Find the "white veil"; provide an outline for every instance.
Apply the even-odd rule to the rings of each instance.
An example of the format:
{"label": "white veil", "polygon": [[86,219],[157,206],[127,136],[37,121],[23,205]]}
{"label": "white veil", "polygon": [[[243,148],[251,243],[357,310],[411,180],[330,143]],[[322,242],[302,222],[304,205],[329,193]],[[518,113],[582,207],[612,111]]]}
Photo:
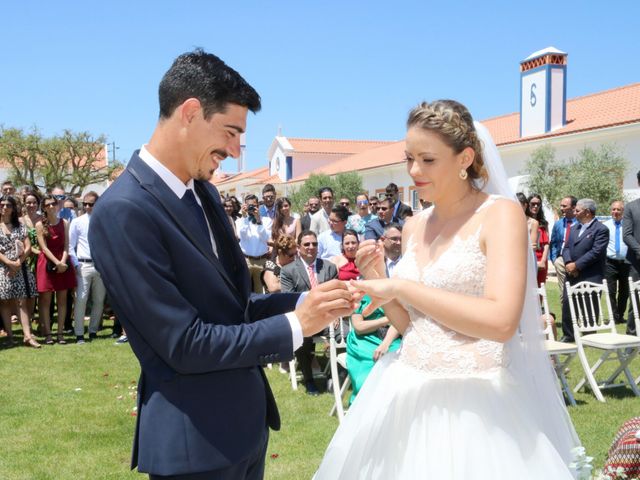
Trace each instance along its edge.
{"label": "white veil", "polygon": [[[534,399],[530,404],[538,407],[530,414],[535,415],[536,422],[568,465],[573,460],[574,454],[571,449],[581,445],[570,418],[550,360],[544,345],[544,336],[540,319],[541,312],[537,292],[537,264],[533,250],[528,259],[526,294],[518,332],[505,346],[507,356],[509,360],[508,369],[528,391],[529,398]],[[488,130],[480,122],[474,122],[475,129],[483,145],[483,156],[489,179],[482,189],[486,193],[499,195],[517,201],[509,185],[506,173],[496,146]]]}

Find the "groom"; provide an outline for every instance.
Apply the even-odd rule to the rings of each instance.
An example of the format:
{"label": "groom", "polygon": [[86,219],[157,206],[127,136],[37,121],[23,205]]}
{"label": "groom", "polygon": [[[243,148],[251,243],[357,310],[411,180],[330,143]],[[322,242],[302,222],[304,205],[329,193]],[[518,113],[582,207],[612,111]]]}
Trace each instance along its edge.
{"label": "groom", "polygon": [[179,56],[161,80],[159,91],[160,117],[150,142],[134,153],[126,169],[102,197],[93,214],[88,237],[96,267],[104,279],[113,308],[125,328],[133,350],[140,363],[141,373],[138,389],[138,412],[131,467],[150,474],[150,479],[262,479],[269,427],[276,430],[280,427],[279,414],[262,366],[292,359],[303,338],[318,332],[339,316],[350,314],[353,298],[341,281],[325,282],[302,299],[296,294],[252,296],[246,264],[222,207],[219,193],[208,181],[225,156],[240,156],[240,136],[245,130],[248,111],[257,112],[260,108],[260,96],[240,75],[215,56],[198,50]]}

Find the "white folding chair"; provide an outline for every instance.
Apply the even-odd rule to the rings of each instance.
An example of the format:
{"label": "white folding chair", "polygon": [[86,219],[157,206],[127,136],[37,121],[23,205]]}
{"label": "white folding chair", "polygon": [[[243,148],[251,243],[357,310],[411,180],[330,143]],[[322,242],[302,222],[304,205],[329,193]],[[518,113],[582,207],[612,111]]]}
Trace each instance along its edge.
{"label": "white folding chair", "polygon": [[[635,327],[636,335],[640,336],[640,317],[638,304],[639,300],[640,290],[640,280],[634,282],[631,276],[628,278],[629,284],[629,289],[632,305]],[[635,381],[636,385],[640,384],[640,376],[638,376]]]}
{"label": "white folding chair", "polygon": [[[298,383],[297,362],[295,356],[289,363],[289,374],[291,385],[293,390],[298,390]],[[314,346],[319,343],[327,344],[329,342],[325,336],[314,336],[313,338]],[[314,378],[320,377],[325,379],[326,375],[325,372],[314,372]]]}
{"label": "white folding chair", "polygon": [[564,343],[555,340],[553,332],[553,317],[549,314],[549,310],[545,285],[543,282],[538,290],[541,300],[541,308],[543,316],[545,320],[545,347],[549,355],[552,359],[554,369],[561,385],[562,390],[566,396],[568,401],[572,406],[576,406],[576,402],[568,383],[565,373],[567,366],[577,354],[578,350],[576,345],[572,343]]}
{"label": "white folding chair", "polygon": [[[606,402],[600,389],[617,387],[625,385],[624,378],[622,383],[613,383],[622,372],[634,394],[640,397],[640,392],[637,387],[628,367],[640,349],[640,337],[625,335],[617,333],[608,292],[607,283],[604,279],[602,284],[598,284],[584,281],[572,286],[567,281],[565,290],[569,304],[578,354],[586,376],[574,388],[575,393],[588,382],[594,394],[599,401]],[[608,360],[615,360],[619,361],[619,367],[605,380],[598,383],[595,378],[595,372]],[[585,352],[585,346],[603,351],[602,355],[593,366],[589,365]],[[606,308],[601,308],[601,299]]]}
{"label": "white folding chair", "polygon": [[[331,417],[335,412],[340,423],[344,416],[343,397],[350,385],[350,379],[348,374],[341,385],[338,367],[339,364],[346,372],[347,366],[346,341],[346,337],[347,333],[344,327],[345,323],[341,317],[338,323],[338,329],[339,335],[336,339],[336,331],[332,323],[329,328],[329,345],[330,359],[329,357],[331,377],[333,386],[334,403],[329,413]],[[338,349],[343,350],[338,354]]]}

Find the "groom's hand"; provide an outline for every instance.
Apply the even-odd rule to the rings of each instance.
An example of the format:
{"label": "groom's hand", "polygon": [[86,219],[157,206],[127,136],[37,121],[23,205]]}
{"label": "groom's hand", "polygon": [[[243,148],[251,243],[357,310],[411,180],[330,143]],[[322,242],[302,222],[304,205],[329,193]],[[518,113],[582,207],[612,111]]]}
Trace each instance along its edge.
{"label": "groom's hand", "polygon": [[304,337],[309,337],[319,332],[333,321],[342,316],[350,316],[355,308],[355,297],[344,282],[337,280],[332,280],[323,283],[312,289],[307,295],[305,299],[295,311],[295,313],[300,323]]}

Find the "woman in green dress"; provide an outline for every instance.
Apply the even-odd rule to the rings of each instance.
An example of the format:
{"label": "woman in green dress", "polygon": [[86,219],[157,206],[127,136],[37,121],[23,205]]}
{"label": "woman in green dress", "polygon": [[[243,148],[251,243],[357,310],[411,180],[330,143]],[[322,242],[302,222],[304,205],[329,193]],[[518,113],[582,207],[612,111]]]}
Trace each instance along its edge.
{"label": "woman in green dress", "polygon": [[352,327],[347,337],[347,368],[353,388],[350,404],[352,403],[374,365],[376,361],[386,353],[395,351],[399,348],[401,341],[398,331],[390,324],[382,308],[378,308],[369,316],[363,317],[362,313],[371,302],[370,297],[365,296],[356,312],[351,317]]}

